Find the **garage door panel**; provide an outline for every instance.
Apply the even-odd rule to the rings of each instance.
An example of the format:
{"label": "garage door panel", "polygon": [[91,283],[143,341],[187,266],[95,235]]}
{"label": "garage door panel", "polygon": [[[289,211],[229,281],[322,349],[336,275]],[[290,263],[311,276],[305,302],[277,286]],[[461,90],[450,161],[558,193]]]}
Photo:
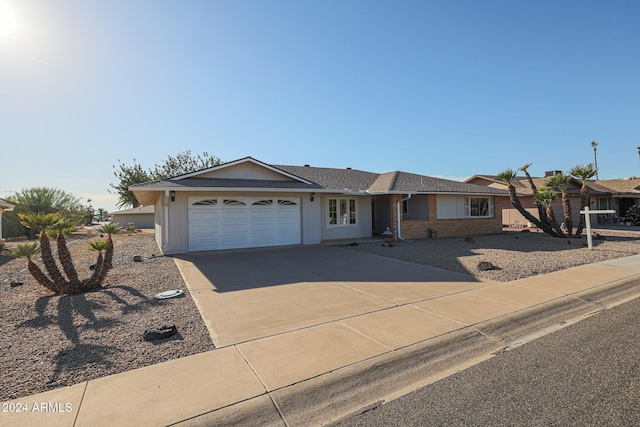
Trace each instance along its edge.
{"label": "garage door panel", "polygon": [[189,197],[188,221],[189,251],[271,246],[297,244],[301,243],[301,225],[300,198],[249,198],[235,197],[203,198]]}

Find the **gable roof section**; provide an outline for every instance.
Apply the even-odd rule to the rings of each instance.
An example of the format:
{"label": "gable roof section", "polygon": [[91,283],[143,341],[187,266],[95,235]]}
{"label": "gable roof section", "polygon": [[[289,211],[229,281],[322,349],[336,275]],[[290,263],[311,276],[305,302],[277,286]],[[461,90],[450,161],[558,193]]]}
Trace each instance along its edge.
{"label": "gable roof section", "polygon": [[201,175],[235,166],[244,163],[252,163],[271,171],[282,175],[297,181],[300,181],[307,184],[311,184],[311,182],[305,180],[299,176],[294,175],[258,160],[251,157],[247,157],[237,160],[225,163],[212,167],[170,178],[169,179],[173,181],[196,177],[196,178]]}

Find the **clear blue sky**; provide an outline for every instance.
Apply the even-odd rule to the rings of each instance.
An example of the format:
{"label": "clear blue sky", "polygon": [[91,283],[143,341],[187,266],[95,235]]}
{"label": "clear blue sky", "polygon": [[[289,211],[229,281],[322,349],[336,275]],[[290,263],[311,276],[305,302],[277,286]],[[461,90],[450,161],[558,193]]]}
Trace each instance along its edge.
{"label": "clear blue sky", "polygon": [[93,206],[113,211],[116,197],[108,193],[118,159],[130,165],[135,158],[145,169],[189,148],[195,155],[206,151],[228,161],[248,156],[270,163],[354,168],[379,172],[401,170],[433,176],[465,178],[474,174],[491,174],[532,161],[532,175],[594,161],[590,142],[597,139],[600,179],[640,175],[640,53],[640,1],[345,1],[249,0],[226,1],[0,0],[0,72],[0,131],[1,151],[0,198],[20,189],[41,185],[59,188],[91,201]]}

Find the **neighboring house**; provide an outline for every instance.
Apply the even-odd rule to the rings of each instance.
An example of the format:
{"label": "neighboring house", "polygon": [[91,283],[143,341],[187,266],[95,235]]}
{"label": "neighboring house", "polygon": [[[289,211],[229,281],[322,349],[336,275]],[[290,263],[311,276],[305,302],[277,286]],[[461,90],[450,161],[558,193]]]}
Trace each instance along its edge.
{"label": "neighboring house", "polygon": [[620,179],[600,180],[589,183],[590,192],[597,191],[600,193],[591,199],[591,209],[612,209],[616,210],[619,217],[623,218],[630,207],[640,203],[640,178],[635,177]]}
{"label": "neighboring house", "polygon": [[[590,210],[616,210],[619,217],[623,217],[629,207],[634,205],[640,198],[640,178],[633,178],[624,179],[589,181]],[[515,177],[513,184],[520,201],[525,209],[539,219],[538,209],[533,200],[533,193],[527,177]],[[572,178],[567,189],[572,209],[572,219],[574,226],[578,224],[580,218],[581,202],[581,181]],[[502,220],[504,225],[511,226],[528,226],[528,221],[509,203],[502,208]],[[508,189],[508,185],[493,175],[475,175],[464,182],[500,189]],[[560,195],[553,205],[554,213],[559,224],[564,222],[564,212]],[[539,188],[546,185],[546,180],[561,171],[547,171],[544,177],[532,177],[535,186]],[[593,224],[608,222],[615,216],[607,215],[592,215]]]}
{"label": "neighboring house", "polygon": [[141,206],[134,208],[119,211],[111,213],[111,221],[118,224],[125,229],[129,228],[129,223],[134,223],[136,227],[140,229],[145,228],[155,228],[155,223],[154,216],[155,208],[152,204],[148,206]]}
{"label": "neighboring house", "polygon": [[503,190],[397,171],[381,174],[348,168],[344,169],[273,165],[248,157],[210,168],[164,180],[130,186],[139,202],[156,207],[155,226],[156,239],[164,254],[210,250],[298,244],[316,244],[327,240],[364,238],[381,233],[388,227],[397,233],[397,238],[425,238],[436,232],[439,237],[497,233],[501,231],[501,206],[508,201],[507,193]]}
{"label": "neighboring house", "polygon": [[15,205],[12,205],[5,201],[1,199],[0,200],[0,246],[4,245],[4,240],[2,236],[2,215],[4,211],[8,211],[13,209]]}

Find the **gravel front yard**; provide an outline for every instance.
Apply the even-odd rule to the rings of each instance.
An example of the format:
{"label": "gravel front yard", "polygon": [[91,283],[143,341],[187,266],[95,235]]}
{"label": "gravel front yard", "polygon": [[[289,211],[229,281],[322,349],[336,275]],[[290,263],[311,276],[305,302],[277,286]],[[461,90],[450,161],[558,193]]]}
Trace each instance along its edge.
{"label": "gravel front yard", "polygon": [[[159,253],[152,234],[124,233],[115,236],[114,268],[110,272],[104,290],[77,295],[53,295],[33,280],[26,269],[26,261],[0,256],[0,369],[3,374],[0,380],[0,402],[214,349],[210,336],[172,258],[153,255]],[[559,270],[583,264],[623,257],[640,253],[640,238],[610,237],[594,241],[594,250],[590,251],[582,245],[585,239],[559,239],[536,233],[504,232],[498,235],[476,236],[473,243],[468,243],[462,238],[446,238],[400,242],[393,247],[381,247],[380,243],[368,243],[348,248],[356,250],[469,274],[498,281],[508,281]],[[88,250],[86,237],[76,236],[68,242],[80,277],[87,277],[97,254]],[[143,333],[146,329],[173,323],[177,325],[178,335],[155,343],[143,341]],[[159,301],[153,298],[158,292],[181,288],[185,293],[184,297]],[[478,271],[479,261],[488,261],[500,269],[487,271]],[[133,262],[134,255],[142,255],[143,262]],[[24,282],[22,286],[12,287],[10,282]]]}
{"label": "gravel front yard", "polygon": [[[504,282],[557,271],[580,265],[633,255],[640,253],[640,237],[603,236],[603,240],[593,239],[594,247],[592,251],[585,247],[586,237],[579,239],[568,239],[554,238],[542,233],[509,231],[499,234],[473,237],[474,243],[466,242],[464,237],[458,237],[395,242],[393,247],[384,247],[379,243],[369,243],[346,247],[355,250],[472,275],[478,277]],[[480,271],[477,265],[482,261],[487,261],[499,269]]]}
{"label": "gravel front yard", "polygon": [[[152,234],[124,233],[114,236],[114,266],[107,278],[108,285],[99,291],[76,295],[53,295],[34,281],[26,269],[26,260],[0,256],[0,395],[1,402],[77,383],[214,349],[211,338],[172,258],[152,255],[160,253]],[[77,236],[69,241],[69,247],[81,279],[90,275],[89,266],[96,260],[96,253],[88,250],[87,238]],[[175,323],[179,334],[161,341],[149,342],[143,340],[143,333],[146,329]],[[159,301],[153,297],[160,292],[180,288],[186,296]],[[133,262],[133,255],[142,255],[143,262]],[[10,282],[23,282],[23,286],[11,287]],[[39,255],[35,260],[41,265]]]}

